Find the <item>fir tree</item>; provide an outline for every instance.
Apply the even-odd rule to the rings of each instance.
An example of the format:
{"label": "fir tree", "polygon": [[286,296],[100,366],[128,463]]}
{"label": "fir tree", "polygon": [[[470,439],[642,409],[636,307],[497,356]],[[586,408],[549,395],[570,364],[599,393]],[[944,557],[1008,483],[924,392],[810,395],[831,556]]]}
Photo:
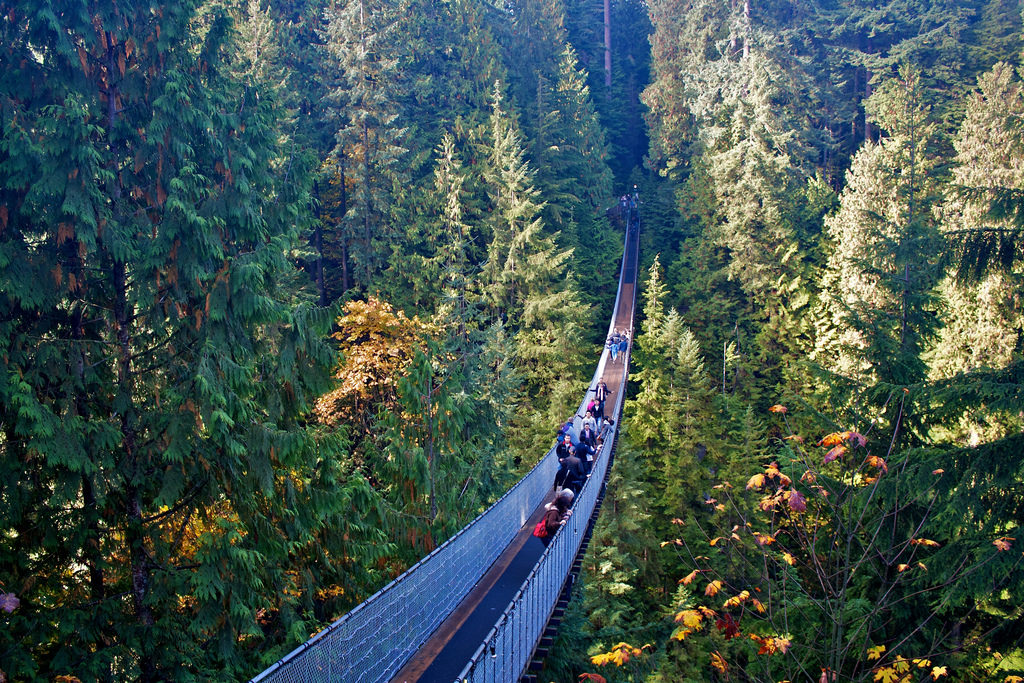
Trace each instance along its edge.
{"label": "fir tree", "polygon": [[526,380],[535,388],[550,387],[554,379],[568,376],[569,369],[575,366],[567,349],[579,349],[586,315],[568,270],[571,253],[557,248],[557,234],[548,234],[544,228],[531,168],[526,160],[519,131],[502,107],[500,88],[496,83],[491,124],[491,143],[486,177],[494,209],[490,223],[491,235],[483,276],[485,298],[494,314],[515,328],[517,354],[524,363]]}
{"label": "fir tree", "polygon": [[[979,80],[979,90],[968,103],[966,116],[955,144],[958,164],[953,171],[954,187],[969,188],[971,194],[958,196],[955,190],[944,206],[944,221],[947,231],[998,228],[999,224],[989,218],[984,196],[994,190],[1024,190],[1024,159],[1013,122],[1024,114],[1024,102],[1019,81],[1008,64],[1000,63]],[[933,377],[946,378],[981,368],[1003,369],[1020,357],[1021,308],[1018,302],[1021,289],[1020,267],[1008,272],[991,272],[975,283],[958,280],[949,274],[941,284],[945,303],[942,328],[930,358]],[[968,428],[971,443],[996,437],[1007,428],[992,416],[987,419],[988,428],[974,421]]]}
{"label": "fir tree", "polygon": [[339,84],[330,95],[338,121],[336,155],[339,160],[343,183],[351,177],[354,187],[341,220],[347,255],[353,263],[361,288],[371,288],[384,267],[397,233],[394,215],[401,191],[407,180],[402,162],[407,152],[405,140],[406,128],[400,120],[396,94],[401,85],[393,33],[395,28],[394,9],[392,0],[347,0],[332,7],[328,13],[327,46],[341,75]]}

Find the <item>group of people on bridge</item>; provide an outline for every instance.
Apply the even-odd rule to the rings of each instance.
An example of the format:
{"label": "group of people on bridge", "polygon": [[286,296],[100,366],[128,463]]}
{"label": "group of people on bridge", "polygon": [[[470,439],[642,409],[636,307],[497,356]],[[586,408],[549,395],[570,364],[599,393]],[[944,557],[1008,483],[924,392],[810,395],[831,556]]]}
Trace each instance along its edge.
{"label": "group of people on bridge", "polygon": [[595,388],[593,397],[588,401],[583,419],[577,434],[572,418],[565,423],[558,429],[556,451],[560,466],[555,478],[554,489],[566,488],[578,493],[593,467],[594,459],[604,441],[604,437],[614,422],[605,417],[605,405],[610,393],[606,380],[602,377]]}
{"label": "group of people on bridge", "polygon": [[617,358],[621,355],[624,359],[629,347],[630,339],[629,330],[624,330],[620,333],[617,329],[613,329],[612,333],[608,336],[605,347],[609,350],[610,360],[612,364],[617,364]]}
{"label": "group of people on bridge", "polygon": [[632,194],[621,195],[618,207],[620,217],[624,220],[630,233],[634,235],[639,225],[639,214],[638,207],[640,203],[638,189],[634,184]]}
{"label": "group of people on bridge", "polygon": [[547,506],[544,519],[549,535],[541,540],[549,539],[571,513],[570,506],[591,473],[595,457],[599,451],[609,430],[614,423],[613,419],[605,417],[605,405],[611,393],[603,376],[595,387],[593,396],[588,400],[584,416],[577,434],[572,418],[560,426],[557,435],[557,444],[555,449],[559,464],[554,483],[556,494],[555,500]]}

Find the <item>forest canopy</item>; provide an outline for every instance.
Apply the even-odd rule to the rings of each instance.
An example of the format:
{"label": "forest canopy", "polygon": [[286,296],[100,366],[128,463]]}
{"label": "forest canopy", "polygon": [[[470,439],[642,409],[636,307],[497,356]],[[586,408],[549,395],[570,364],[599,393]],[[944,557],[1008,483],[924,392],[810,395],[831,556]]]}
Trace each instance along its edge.
{"label": "forest canopy", "polygon": [[1022,538],[1024,511],[1024,93],[1020,71],[1022,7],[1011,0],[732,0],[286,0],[0,1],[0,681],[245,681],[367,597],[473,519],[536,462],[584,390],[611,316],[623,244],[617,197],[639,188],[643,279],[619,455],[571,609],[543,675],[551,681],[1024,681]]}

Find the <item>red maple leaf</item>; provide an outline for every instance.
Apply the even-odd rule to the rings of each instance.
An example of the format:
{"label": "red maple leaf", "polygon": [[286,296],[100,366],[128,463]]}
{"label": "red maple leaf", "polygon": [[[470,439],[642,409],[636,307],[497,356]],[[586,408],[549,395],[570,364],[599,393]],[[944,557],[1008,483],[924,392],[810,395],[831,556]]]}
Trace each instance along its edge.
{"label": "red maple leaf", "polygon": [[738,624],[730,614],[727,613],[716,619],[716,628],[722,633],[727,641],[740,635]]}

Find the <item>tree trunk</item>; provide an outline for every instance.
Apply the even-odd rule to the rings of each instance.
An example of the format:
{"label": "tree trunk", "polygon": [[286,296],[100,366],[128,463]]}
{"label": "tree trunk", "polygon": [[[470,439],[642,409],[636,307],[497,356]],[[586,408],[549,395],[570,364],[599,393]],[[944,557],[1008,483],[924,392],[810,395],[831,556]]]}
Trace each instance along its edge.
{"label": "tree trunk", "polygon": [[744,0],[744,8],[743,12],[744,16],[744,38],[743,51],[742,55],[744,60],[748,59],[749,53],[750,35],[751,31],[750,30],[751,26],[750,21],[750,0]]}
{"label": "tree trunk", "polygon": [[313,189],[315,202],[314,202],[316,226],[314,235],[316,255],[317,253],[315,272],[316,283],[319,297],[319,306],[327,306],[327,299],[324,274],[323,235],[323,227],[321,219],[320,193],[318,181],[314,181]]}
{"label": "tree trunk", "polygon": [[432,408],[433,388],[433,376],[431,372],[428,378],[428,385],[426,405],[427,425],[427,434],[429,477],[429,490],[430,518],[432,523],[437,518],[438,508],[436,496],[436,459],[434,433],[435,426],[434,421],[434,412]]}
{"label": "tree trunk", "polygon": [[[342,281],[342,292],[347,292],[350,287],[350,280],[348,266],[348,241],[346,232],[343,228],[340,232],[342,254],[341,255]],[[342,220],[347,213],[347,198],[346,173],[345,159],[343,155],[339,155],[340,185],[340,204],[339,213]]]}
{"label": "tree trunk", "polygon": [[370,215],[372,210],[371,173],[371,166],[368,127],[364,120],[362,131],[362,137],[364,153],[363,166],[363,186],[362,190],[364,198],[363,213],[363,221],[365,246],[364,261],[365,271],[363,284],[368,287],[371,280],[372,266],[372,246],[371,223]]}
{"label": "tree trunk", "polygon": [[611,39],[611,15],[610,0],[604,0],[604,54],[606,98],[611,99],[612,72]]}
{"label": "tree trunk", "polygon": [[[133,605],[137,621],[143,627],[140,642],[148,645],[137,653],[141,682],[148,683],[157,680],[156,663],[148,635],[155,622],[152,611],[147,602],[150,585],[150,566],[145,549],[143,511],[141,492],[135,482],[139,476],[139,454],[134,421],[133,378],[131,347],[131,327],[134,319],[129,310],[127,264],[121,259],[111,256],[111,272],[114,298],[113,307],[115,336],[117,344],[117,383],[123,402],[120,419],[123,455],[120,470],[126,484],[125,497],[127,520],[125,539],[128,545]],[[115,74],[119,73],[114,38],[108,30],[106,37],[107,80],[106,84],[107,128],[110,154],[109,167],[112,173],[111,194],[112,213],[116,221],[121,218],[120,206],[122,197],[118,145],[113,136],[120,113],[116,106],[119,96],[117,86],[114,82]]]}

